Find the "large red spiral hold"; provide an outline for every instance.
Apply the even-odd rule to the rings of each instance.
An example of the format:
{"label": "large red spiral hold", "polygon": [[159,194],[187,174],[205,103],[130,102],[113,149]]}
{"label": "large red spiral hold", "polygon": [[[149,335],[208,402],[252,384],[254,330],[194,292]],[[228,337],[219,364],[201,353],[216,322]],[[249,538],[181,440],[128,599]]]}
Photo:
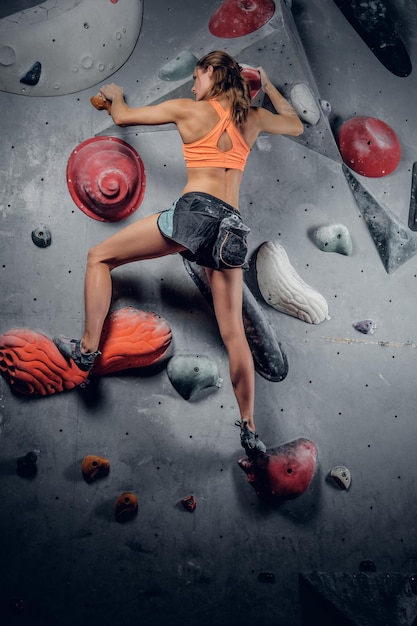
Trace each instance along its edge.
{"label": "large red spiral hold", "polygon": [[117,138],[111,137],[97,137],[86,140],[74,149],[67,164],[67,182],[70,193],[76,205],[88,216],[99,221],[115,222],[126,218],[136,210],[140,205],[144,196],[146,181],[144,166],[139,154],[127,143]]}

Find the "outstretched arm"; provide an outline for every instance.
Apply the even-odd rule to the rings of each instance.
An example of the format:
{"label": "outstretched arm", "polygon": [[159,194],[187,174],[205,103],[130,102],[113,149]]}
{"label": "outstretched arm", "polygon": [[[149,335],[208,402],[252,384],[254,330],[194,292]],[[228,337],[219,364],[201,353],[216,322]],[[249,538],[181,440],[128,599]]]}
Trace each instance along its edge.
{"label": "outstretched arm", "polygon": [[110,103],[109,112],[112,117],[115,124],[123,126],[132,125],[155,125],[171,123],[177,123],[184,115],[185,106],[181,104],[182,100],[169,100],[160,104],[134,108],[129,106],[125,101],[123,88],[113,83],[101,88],[100,93],[106,102]]}
{"label": "outstretched arm", "polygon": [[258,109],[259,118],[260,118],[261,131],[267,132],[273,134],[281,134],[297,136],[303,133],[304,129],[303,124],[298,115],[294,109],[287,100],[283,97],[270,80],[268,76],[262,67],[257,67],[260,76],[262,89],[272,102],[277,114],[272,113],[263,108]]}

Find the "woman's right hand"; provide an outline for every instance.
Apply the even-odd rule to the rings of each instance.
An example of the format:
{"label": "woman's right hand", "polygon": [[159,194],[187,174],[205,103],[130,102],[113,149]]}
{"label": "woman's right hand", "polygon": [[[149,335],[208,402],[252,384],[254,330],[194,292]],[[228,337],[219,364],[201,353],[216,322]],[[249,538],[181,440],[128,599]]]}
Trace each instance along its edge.
{"label": "woman's right hand", "polygon": [[100,92],[104,97],[107,100],[111,102],[114,98],[118,96],[122,96],[123,97],[124,92],[122,87],[117,85],[113,83],[101,87]]}

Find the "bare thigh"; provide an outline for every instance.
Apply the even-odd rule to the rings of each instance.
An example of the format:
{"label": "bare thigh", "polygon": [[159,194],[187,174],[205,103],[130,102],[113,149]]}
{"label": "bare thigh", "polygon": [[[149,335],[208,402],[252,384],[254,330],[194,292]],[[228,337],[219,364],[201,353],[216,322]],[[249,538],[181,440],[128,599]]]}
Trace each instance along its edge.
{"label": "bare thigh", "polygon": [[185,247],[163,236],[160,231],[157,225],[158,213],[150,216],[143,218],[119,231],[93,248],[90,253],[96,261],[107,263],[112,268],[128,263],[141,260],[155,258],[183,251]]}

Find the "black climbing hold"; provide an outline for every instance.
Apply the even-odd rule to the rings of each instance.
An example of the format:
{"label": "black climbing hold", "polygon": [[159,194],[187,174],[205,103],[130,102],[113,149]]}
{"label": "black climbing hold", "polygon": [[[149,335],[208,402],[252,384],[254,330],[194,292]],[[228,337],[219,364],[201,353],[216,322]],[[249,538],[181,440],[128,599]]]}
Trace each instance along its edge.
{"label": "black climbing hold", "polygon": [[376,567],[375,563],[371,560],[364,560],[360,562],[359,568],[361,572],[376,572]]}
{"label": "black climbing hold", "polygon": [[34,86],[38,84],[41,74],[42,67],[40,62],[38,60],[25,75],[20,80],[21,83],[27,85]]}
{"label": "black climbing hold", "polygon": [[274,573],[264,571],[266,572],[260,572],[258,575],[258,580],[259,582],[263,582],[273,584],[276,582],[276,578]]}
{"label": "black climbing hold", "polygon": [[35,452],[31,451],[25,455],[17,459],[17,466],[16,473],[21,477],[26,478],[30,478],[36,475],[37,471],[37,456]]}
{"label": "black climbing hold", "polygon": [[411,230],[417,231],[417,162],[414,162],[413,166],[412,175],[411,192],[410,199],[409,214],[408,225]]}
{"label": "black climbing hold", "polygon": [[51,233],[48,228],[44,224],[32,231],[31,235],[32,237],[32,241],[39,247],[44,248],[48,247],[51,243],[52,238]]}

